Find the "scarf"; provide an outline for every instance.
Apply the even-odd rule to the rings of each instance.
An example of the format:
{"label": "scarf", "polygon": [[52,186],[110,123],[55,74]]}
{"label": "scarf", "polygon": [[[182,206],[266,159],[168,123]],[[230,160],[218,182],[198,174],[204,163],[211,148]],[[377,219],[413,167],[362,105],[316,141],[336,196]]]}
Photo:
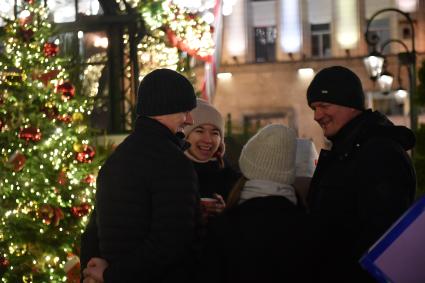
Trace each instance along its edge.
{"label": "scarf", "polygon": [[240,196],[239,203],[240,204],[247,200],[258,197],[277,196],[282,196],[286,198],[294,204],[297,205],[297,200],[295,192],[294,187],[290,185],[278,183],[272,181],[262,180],[248,180],[245,184]]}
{"label": "scarf", "polygon": [[216,160],[218,159],[214,157],[210,159],[206,160],[203,161],[198,159],[191,154],[190,154],[188,150],[185,150],[184,153],[189,159],[195,162],[200,163],[207,163],[207,162]]}

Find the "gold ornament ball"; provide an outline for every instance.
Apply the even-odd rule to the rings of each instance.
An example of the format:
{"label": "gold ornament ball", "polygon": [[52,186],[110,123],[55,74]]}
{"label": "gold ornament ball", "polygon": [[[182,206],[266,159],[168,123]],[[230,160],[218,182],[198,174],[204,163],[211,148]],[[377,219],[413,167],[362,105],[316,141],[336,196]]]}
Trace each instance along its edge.
{"label": "gold ornament ball", "polygon": [[82,150],[82,144],[78,143],[74,143],[73,146],[73,150],[76,152],[81,152]]}
{"label": "gold ornament ball", "polygon": [[82,113],[78,112],[74,113],[73,112],[72,119],[75,122],[82,121],[84,117]]}

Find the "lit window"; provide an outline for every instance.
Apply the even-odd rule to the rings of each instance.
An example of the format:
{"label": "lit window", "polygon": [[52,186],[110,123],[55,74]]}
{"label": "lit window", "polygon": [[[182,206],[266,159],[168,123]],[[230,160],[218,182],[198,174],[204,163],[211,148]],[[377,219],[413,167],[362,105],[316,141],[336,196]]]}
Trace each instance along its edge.
{"label": "lit window", "polygon": [[258,27],[254,28],[255,38],[255,56],[256,62],[271,62],[275,61],[276,57],[276,27],[272,26],[273,27]]}

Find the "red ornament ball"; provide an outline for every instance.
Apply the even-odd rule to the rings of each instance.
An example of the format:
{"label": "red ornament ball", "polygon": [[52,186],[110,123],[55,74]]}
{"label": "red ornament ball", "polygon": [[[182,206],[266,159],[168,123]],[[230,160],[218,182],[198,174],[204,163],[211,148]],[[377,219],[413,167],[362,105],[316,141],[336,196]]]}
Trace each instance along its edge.
{"label": "red ornament ball", "polygon": [[0,266],[3,267],[7,267],[9,264],[9,260],[3,256],[0,256]]}
{"label": "red ornament ball", "polygon": [[44,44],[43,51],[45,56],[48,57],[56,56],[59,51],[59,46],[54,43],[50,43],[48,42]]}
{"label": "red ornament ball", "polygon": [[60,221],[60,220],[64,219],[64,215],[62,211],[59,207],[55,207],[48,204],[43,204],[38,211],[38,217],[42,218],[44,223],[48,225],[53,224],[54,226],[58,226]]}
{"label": "red ornament ball", "polygon": [[49,82],[55,78],[56,78],[60,71],[58,70],[53,70],[46,73],[40,74],[42,75],[38,74],[34,77],[39,80],[46,86],[50,83]]}
{"label": "red ornament ball", "polygon": [[96,153],[94,147],[87,145],[83,145],[82,150],[83,148],[83,150],[77,153],[76,156],[77,161],[81,162],[82,163],[91,163]]}
{"label": "red ornament ball", "polygon": [[56,91],[57,93],[61,94],[63,100],[66,100],[64,101],[71,99],[75,96],[75,87],[69,82],[65,82],[57,86]]}
{"label": "red ornament ball", "polygon": [[14,171],[17,172],[21,171],[25,165],[26,159],[25,155],[23,154],[19,151],[15,151],[8,159],[6,165],[8,167]]}
{"label": "red ornament ball", "polygon": [[0,118],[0,132],[1,132],[5,124],[3,120]]}
{"label": "red ornament ball", "polygon": [[88,175],[82,180],[84,183],[91,184],[95,182],[96,181],[96,177],[94,175],[90,174]]}
{"label": "red ornament ball", "polygon": [[68,180],[66,173],[67,172],[61,171],[58,175],[58,177],[57,182],[61,185],[63,186],[64,184],[65,186]]}
{"label": "red ornament ball", "polygon": [[71,116],[67,114],[62,114],[64,115],[60,115],[56,118],[60,121],[66,124],[68,124],[72,122],[72,116]]}
{"label": "red ornament ball", "polygon": [[1,277],[7,270],[10,264],[9,260],[2,255],[0,255],[0,279]]}
{"label": "red ornament ball", "polygon": [[29,127],[28,127],[21,129],[18,135],[19,138],[22,139],[26,140],[27,142],[30,141],[37,142],[41,140],[42,136],[40,129],[39,129],[35,127],[31,126]]}
{"label": "red ornament ball", "polygon": [[91,205],[87,203],[83,203],[77,206],[71,207],[71,214],[75,217],[82,217],[86,215],[90,212],[91,206]]}

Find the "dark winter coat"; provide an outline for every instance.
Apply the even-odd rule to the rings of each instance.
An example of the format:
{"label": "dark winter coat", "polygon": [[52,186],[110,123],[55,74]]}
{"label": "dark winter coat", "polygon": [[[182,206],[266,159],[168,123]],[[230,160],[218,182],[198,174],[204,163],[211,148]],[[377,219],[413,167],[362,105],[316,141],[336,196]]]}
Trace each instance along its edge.
{"label": "dark winter coat", "polygon": [[218,161],[215,160],[204,163],[193,162],[194,167],[198,177],[199,183],[199,189],[201,197],[212,197],[214,193],[220,194],[225,201],[229,193],[232,188],[239,178],[240,178],[241,174],[234,169],[228,164],[226,162],[224,168],[220,168]]}
{"label": "dark winter coat", "polygon": [[335,264],[330,268],[336,277],[337,282],[370,282],[374,281],[366,272],[362,270],[358,262],[362,255],[397,219],[413,202],[416,184],[415,172],[410,159],[406,152],[415,145],[414,133],[404,126],[395,126],[385,117],[379,113],[367,110],[346,124],[331,140],[333,144],[331,151],[321,150],[316,170],[310,186],[309,205],[312,213],[320,217],[321,223],[328,233],[325,237],[329,239],[334,247],[329,252],[335,257]]}
{"label": "dark winter coat", "polygon": [[108,261],[109,266],[104,273],[105,282],[190,282],[199,249],[199,225],[200,221],[199,198],[196,174],[191,163],[183,153],[185,142],[179,139],[167,128],[155,120],[149,118],[139,117],[136,122],[135,131],[122,142],[101,168],[97,181],[96,204],[98,237],[101,257]]}
{"label": "dark winter coat", "polygon": [[201,259],[201,273],[199,282],[229,283],[264,282],[270,283],[277,282],[319,282],[319,265],[323,256],[320,251],[320,246],[315,243],[315,232],[308,216],[301,212],[293,203],[281,196],[270,196],[250,199],[226,211],[210,222],[204,250]]}

